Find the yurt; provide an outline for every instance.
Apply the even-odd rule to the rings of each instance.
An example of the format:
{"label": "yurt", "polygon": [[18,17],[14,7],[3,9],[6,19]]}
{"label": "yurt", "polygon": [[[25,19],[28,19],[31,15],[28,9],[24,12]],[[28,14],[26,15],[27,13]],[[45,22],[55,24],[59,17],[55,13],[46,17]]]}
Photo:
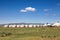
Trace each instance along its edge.
{"label": "yurt", "polygon": [[21,25],[17,25],[17,28],[21,27],[19,26]]}
{"label": "yurt", "polygon": [[25,25],[26,29],[28,26],[29,25]]}
{"label": "yurt", "polygon": [[21,24],[20,27],[22,28],[26,25],[23,24]]}
{"label": "yurt", "polygon": [[8,27],[8,25],[4,25],[4,27]]}
{"label": "yurt", "polygon": [[47,23],[43,25],[43,27],[52,25]]}
{"label": "yurt", "polygon": [[30,28],[34,26],[30,24],[29,27]]}
{"label": "yurt", "polygon": [[59,27],[60,26],[60,22],[57,22],[55,23],[51,26],[55,26]]}
{"label": "yurt", "polygon": [[34,28],[38,26],[37,25],[33,25]]}

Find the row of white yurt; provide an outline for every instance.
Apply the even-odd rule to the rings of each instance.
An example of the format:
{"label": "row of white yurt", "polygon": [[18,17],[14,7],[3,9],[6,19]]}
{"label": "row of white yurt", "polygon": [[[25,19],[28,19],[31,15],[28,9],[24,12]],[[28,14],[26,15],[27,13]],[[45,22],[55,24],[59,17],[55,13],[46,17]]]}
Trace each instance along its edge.
{"label": "row of white yurt", "polygon": [[16,27],[16,25],[9,25],[9,27]]}
{"label": "row of white yurt", "polygon": [[14,27],[24,27],[23,23],[22,25],[17,25]]}
{"label": "row of white yurt", "polygon": [[28,25],[22,25],[24,24],[20,25],[4,25],[4,27],[39,27],[41,25],[30,25],[32,24]]}

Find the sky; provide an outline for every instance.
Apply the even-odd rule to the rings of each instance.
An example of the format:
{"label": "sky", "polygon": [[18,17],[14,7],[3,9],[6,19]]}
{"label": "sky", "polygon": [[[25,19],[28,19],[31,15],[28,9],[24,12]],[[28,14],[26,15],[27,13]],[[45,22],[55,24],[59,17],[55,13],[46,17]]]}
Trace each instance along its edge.
{"label": "sky", "polygon": [[60,0],[0,0],[0,24],[11,23],[47,23],[48,22],[49,23],[53,23],[59,21],[60,21]]}

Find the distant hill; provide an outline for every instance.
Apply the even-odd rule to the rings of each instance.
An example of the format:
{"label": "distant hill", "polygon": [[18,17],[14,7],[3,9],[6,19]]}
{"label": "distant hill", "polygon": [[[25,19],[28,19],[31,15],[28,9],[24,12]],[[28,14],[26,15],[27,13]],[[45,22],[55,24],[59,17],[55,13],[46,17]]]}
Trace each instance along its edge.
{"label": "distant hill", "polygon": [[[43,25],[45,23],[8,23],[7,25],[14,25],[12,24],[19,25],[24,24],[24,25],[28,24],[26,25],[32,24],[32,25],[36,24],[34,25],[40,24],[38,25]],[[7,24],[0,24],[2,25],[6,25]]]}

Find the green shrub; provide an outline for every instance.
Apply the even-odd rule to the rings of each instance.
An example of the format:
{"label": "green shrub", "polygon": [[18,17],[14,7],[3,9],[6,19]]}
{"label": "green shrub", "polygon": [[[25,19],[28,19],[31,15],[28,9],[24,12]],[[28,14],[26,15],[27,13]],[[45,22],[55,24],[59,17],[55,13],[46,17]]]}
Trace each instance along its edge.
{"label": "green shrub", "polygon": [[1,32],[0,35],[0,37],[4,37],[9,36],[13,33],[7,32]]}

